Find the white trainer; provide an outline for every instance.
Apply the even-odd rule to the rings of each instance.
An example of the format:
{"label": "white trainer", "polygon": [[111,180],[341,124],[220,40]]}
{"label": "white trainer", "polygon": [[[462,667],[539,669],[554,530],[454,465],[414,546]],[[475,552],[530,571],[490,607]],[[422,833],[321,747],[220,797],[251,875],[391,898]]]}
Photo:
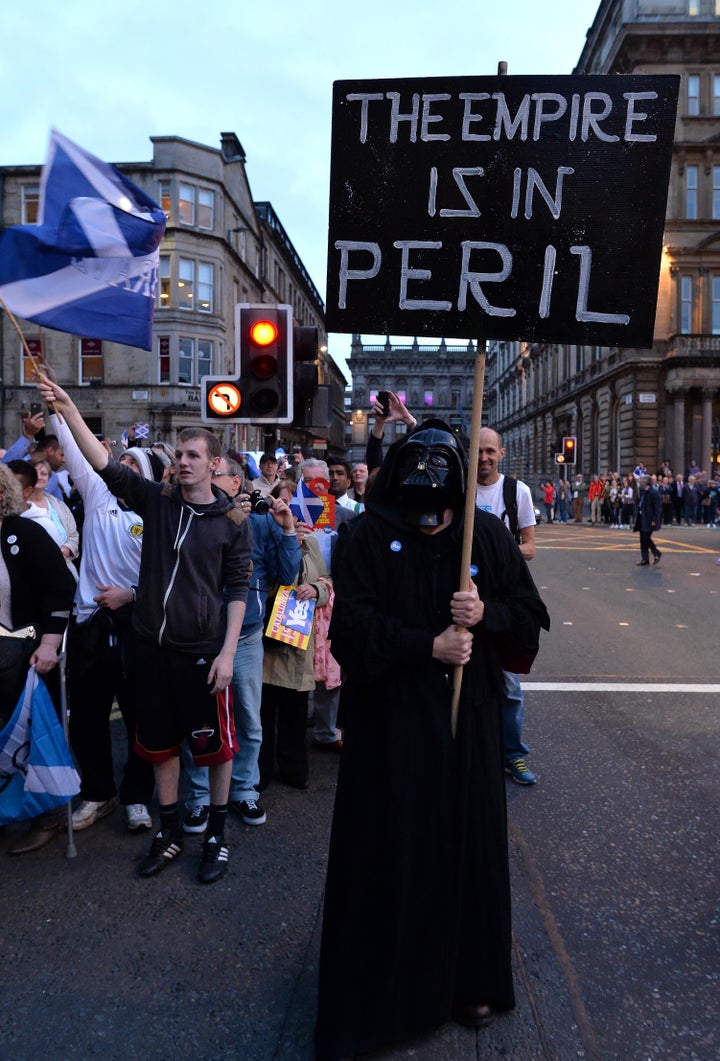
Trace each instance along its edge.
{"label": "white trainer", "polygon": [[109,800],[100,802],[83,800],[72,814],[72,827],[73,831],[79,831],[90,827],[98,820],[113,812],[117,806],[117,799],[113,797]]}
{"label": "white trainer", "polygon": [[125,806],[125,815],[127,827],[129,831],[134,832],[142,830],[149,830],[153,827],[151,817],[146,806],[141,804],[133,804]]}

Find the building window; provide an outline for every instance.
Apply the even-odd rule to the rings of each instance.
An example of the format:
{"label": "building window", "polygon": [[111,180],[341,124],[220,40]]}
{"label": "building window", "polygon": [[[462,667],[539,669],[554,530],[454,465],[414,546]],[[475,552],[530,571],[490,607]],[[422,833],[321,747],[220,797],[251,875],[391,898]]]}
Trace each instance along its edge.
{"label": "building window", "polygon": [[686,167],[686,206],[685,215],[687,219],[692,220],[697,219],[698,214],[697,210],[698,202],[697,198],[698,188],[698,166],[692,165]]}
{"label": "building window", "polygon": [[426,408],[431,408],[434,403],[434,394],[433,390],[429,388],[425,388],[423,392],[423,403]]}
{"label": "building window", "polygon": [[699,0],[688,0],[688,15],[695,17],[699,15]]}
{"label": "building window", "polygon": [[198,270],[197,311],[202,312],[211,313],[213,308],[213,267],[210,263],[198,263]]}
{"label": "building window", "polygon": [[179,343],[178,374],[178,380],[179,384],[193,385],[193,377],[193,356],[194,352],[193,348],[194,344],[192,339],[180,338]]}
{"label": "building window", "polygon": [[24,345],[20,344],[19,355],[19,359],[22,366],[22,374],[21,385],[36,385],[36,379],[32,360],[44,367],[45,363],[43,345],[43,340],[39,338],[26,338],[25,342],[33,358],[30,357],[25,349]]}
{"label": "building window", "polygon": [[194,295],[195,265],[193,260],[179,258],[178,277],[178,289],[179,293],[178,304],[179,308],[191,311],[194,307],[193,299]]}
{"label": "building window", "polygon": [[712,334],[720,334],[720,276],[714,276],[712,279]]}
{"label": "building window", "polygon": [[212,341],[204,340],[198,340],[197,347],[197,362],[198,380],[207,375],[212,374],[212,367],[213,345]]}
{"label": "building window", "polygon": [[159,308],[167,308],[170,304],[171,285],[170,272],[170,256],[166,255],[160,255],[159,262],[159,267],[158,304]]}
{"label": "building window", "polygon": [[214,226],[214,194],[211,190],[199,188],[198,193],[197,226],[200,228],[212,230]]}
{"label": "building window", "polygon": [[[713,115],[720,115],[720,75],[714,75],[713,82]],[[717,0],[719,6],[720,4],[720,0]],[[720,13],[719,11],[715,13]]]}
{"label": "building window", "polygon": [[693,286],[692,281],[692,277],[683,275],[680,279],[680,330],[681,334],[690,334],[692,330]]}
{"label": "building window", "polygon": [[158,383],[163,384],[170,384],[170,336],[159,336],[157,341],[158,345]]}
{"label": "building window", "polygon": [[172,214],[171,189],[171,185],[169,181],[162,181],[159,186],[160,190],[160,206],[167,216],[168,220],[171,218]]}
{"label": "building window", "polygon": [[23,185],[22,190],[21,224],[36,224],[38,221],[39,203],[39,186],[27,186]]}
{"label": "building window", "polygon": [[213,347],[212,341],[202,340],[196,340],[189,338],[180,338],[179,343],[178,372],[178,383],[185,385],[193,385],[199,383],[201,377],[210,374],[212,369]]}
{"label": "building window", "polygon": [[181,223],[188,225],[195,225],[195,189],[192,185],[181,183],[179,187],[178,215]]}
{"label": "building window", "polygon": [[716,220],[720,219],[720,166],[713,166],[713,173],[712,206],[712,218]]}
{"label": "building window", "polygon": [[687,114],[690,116],[697,116],[700,112],[700,75],[690,74],[687,79]]}
{"label": "building window", "polygon": [[103,353],[102,340],[81,338],[79,348],[79,385],[88,385],[92,383],[101,383],[103,378]]}

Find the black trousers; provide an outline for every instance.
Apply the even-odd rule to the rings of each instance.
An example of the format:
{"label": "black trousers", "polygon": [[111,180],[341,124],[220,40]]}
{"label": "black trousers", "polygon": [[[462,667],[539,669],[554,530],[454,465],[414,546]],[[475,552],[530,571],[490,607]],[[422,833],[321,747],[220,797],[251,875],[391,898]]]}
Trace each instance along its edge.
{"label": "black trousers", "polygon": [[81,797],[85,800],[104,802],[116,795],[110,725],[110,715],[114,699],[118,702],[127,734],[127,757],[119,790],[120,801],[124,804],[150,804],[155,788],[152,764],[140,758],[134,751],[136,724],[136,701],[133,678],[129,664],[131,642],[134,636],[129,626],[118,633],[112,633],[100,625],[99,619],[71,627],[68,642],[68,692],[70,711],[69,728],[70,742],[81,777]]}
{"label": "black trousers", "polygon": [[276,762],[278,772],[282,779],[292,784],[303,786],[308,780],[307,722],[308,702],[308,693],[271,685],[263,684],[261,708],[262,743],[259,755],[260,787],[265,788],[274,775]]}
{"label": "black trousers", "polygon": [[656,558],[660,553],[652,539],[652,531],[645,532],[641,530],[640,533],[640,539],[641,559],[645,562],[649,562],[649,552],[651,551]]}

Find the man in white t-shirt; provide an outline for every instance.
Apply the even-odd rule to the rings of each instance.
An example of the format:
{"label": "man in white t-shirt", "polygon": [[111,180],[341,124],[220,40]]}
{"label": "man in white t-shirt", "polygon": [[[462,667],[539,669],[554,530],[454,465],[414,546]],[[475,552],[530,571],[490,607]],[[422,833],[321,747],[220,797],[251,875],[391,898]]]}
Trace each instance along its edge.
{"label": "man in white t-shirt", "polygon": [[[503,731],[505,770],[518,784],[531,785],[537,783],[537,776],[526,766],[525,757],[529,752],[529,747],[522,741],[522,726],[524,710],[523,696],[518,675],[505,671],[505,698],[503,708]],[[479,434],[479,445],[476,496],[477,507],[502,518],[509,529],[510,523],[505,504],[503,491],[504,475],[499,472],[499,463],[505,455],[500,435],[492,429],[482,428]],[[519,548],[526,561],[532,560],[535,554],[535,514],[531,492],[527,485],[518,480],[516,484],[517,490],[517,526],[520,539]]]}

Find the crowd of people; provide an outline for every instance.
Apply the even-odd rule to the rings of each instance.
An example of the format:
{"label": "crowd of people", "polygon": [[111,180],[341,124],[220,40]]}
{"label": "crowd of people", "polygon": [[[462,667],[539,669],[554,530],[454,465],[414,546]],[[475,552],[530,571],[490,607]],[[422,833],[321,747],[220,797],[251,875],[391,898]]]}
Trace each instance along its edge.
{"label": "crowd of people", "polygon": [[[503,771],[523,785],[538,780],[525,766],[519,672],[527,671],[549,620],[525,564],[534,554],[534,518],[527,517],[526,489],[515,491],[508,522],[499,435],[482,432],[470,574],[460,571],[468,463],[458,437],[441,421],[415,422],[395,394],[386,416],[378,405],[366,461],[304,459],[300,452],[289,465],[268,451],[251,479],[243,455],[223,451],[216,436],[202,428],[185,429],[175,443],[125,449],[116,460],[109,445],[94,437],[65,390],[45,376],[38,389],[50,412],[28,416],[18,442],[5,454],[0,485],[8,503],[1,522],[0,619],[9,630],[34,621],[43,634],[27,661],[47,679],[57,701],[57,655],[67,626],[69,738],[82,783],[71,828],[88,830],[122,806],[128,831],[153,836],[136,869],[141,878],[157,876],[182,855],[188,835],[203,834],[197,877],[206,886],[224,877],[231,857],[225,829],[229,812],[253,828],[268,820],[262,793],[277,782],[302,791],[310,782],[309,744],[340,756],[324,915],[317,1039],[318,1058],[334,1058],[408,1038],[452,1019],[477,1028],[513,1005],[509,888]],[[63,825],[55,812],[35,821],[11,843],[10,854],[40,849]],[[316,530],[306,505],[321,481],[334,502],[334,527]],[[116,785],[110,716],[116,701],[127,731],[127,753]],[[292,587],[292,605],[279,638],[268,618],[281,587]],[[390,419],[404,419],[410,429],[382,456],[383,427]],[[5,718],[14,706],[15,689],[0,698]],[[304,648],[290,635],[310,619]],[[361,968],[363,991],[351,990]],[[453,687],[458,668],[466,680]]]}
{"label": "crowd of people", "polygon": [[684,473],[675,473],[668,460],[654,473],[649,473],[643,464],[638,464],[633,471],[625,475],[608,471],[603,474],[593,474],[588,482],[580,472],[567,479],[547,479],[541,484],[542,499],[546,521],[550,523],[587,522],[616,529],[632,529],[636,521],[640,496],[640,482],[648,474],[651,485],[657,489],[661,499],[662,525],[702,526],[712,529],[719,527],[720,471],[710,475],[692,460]]}

